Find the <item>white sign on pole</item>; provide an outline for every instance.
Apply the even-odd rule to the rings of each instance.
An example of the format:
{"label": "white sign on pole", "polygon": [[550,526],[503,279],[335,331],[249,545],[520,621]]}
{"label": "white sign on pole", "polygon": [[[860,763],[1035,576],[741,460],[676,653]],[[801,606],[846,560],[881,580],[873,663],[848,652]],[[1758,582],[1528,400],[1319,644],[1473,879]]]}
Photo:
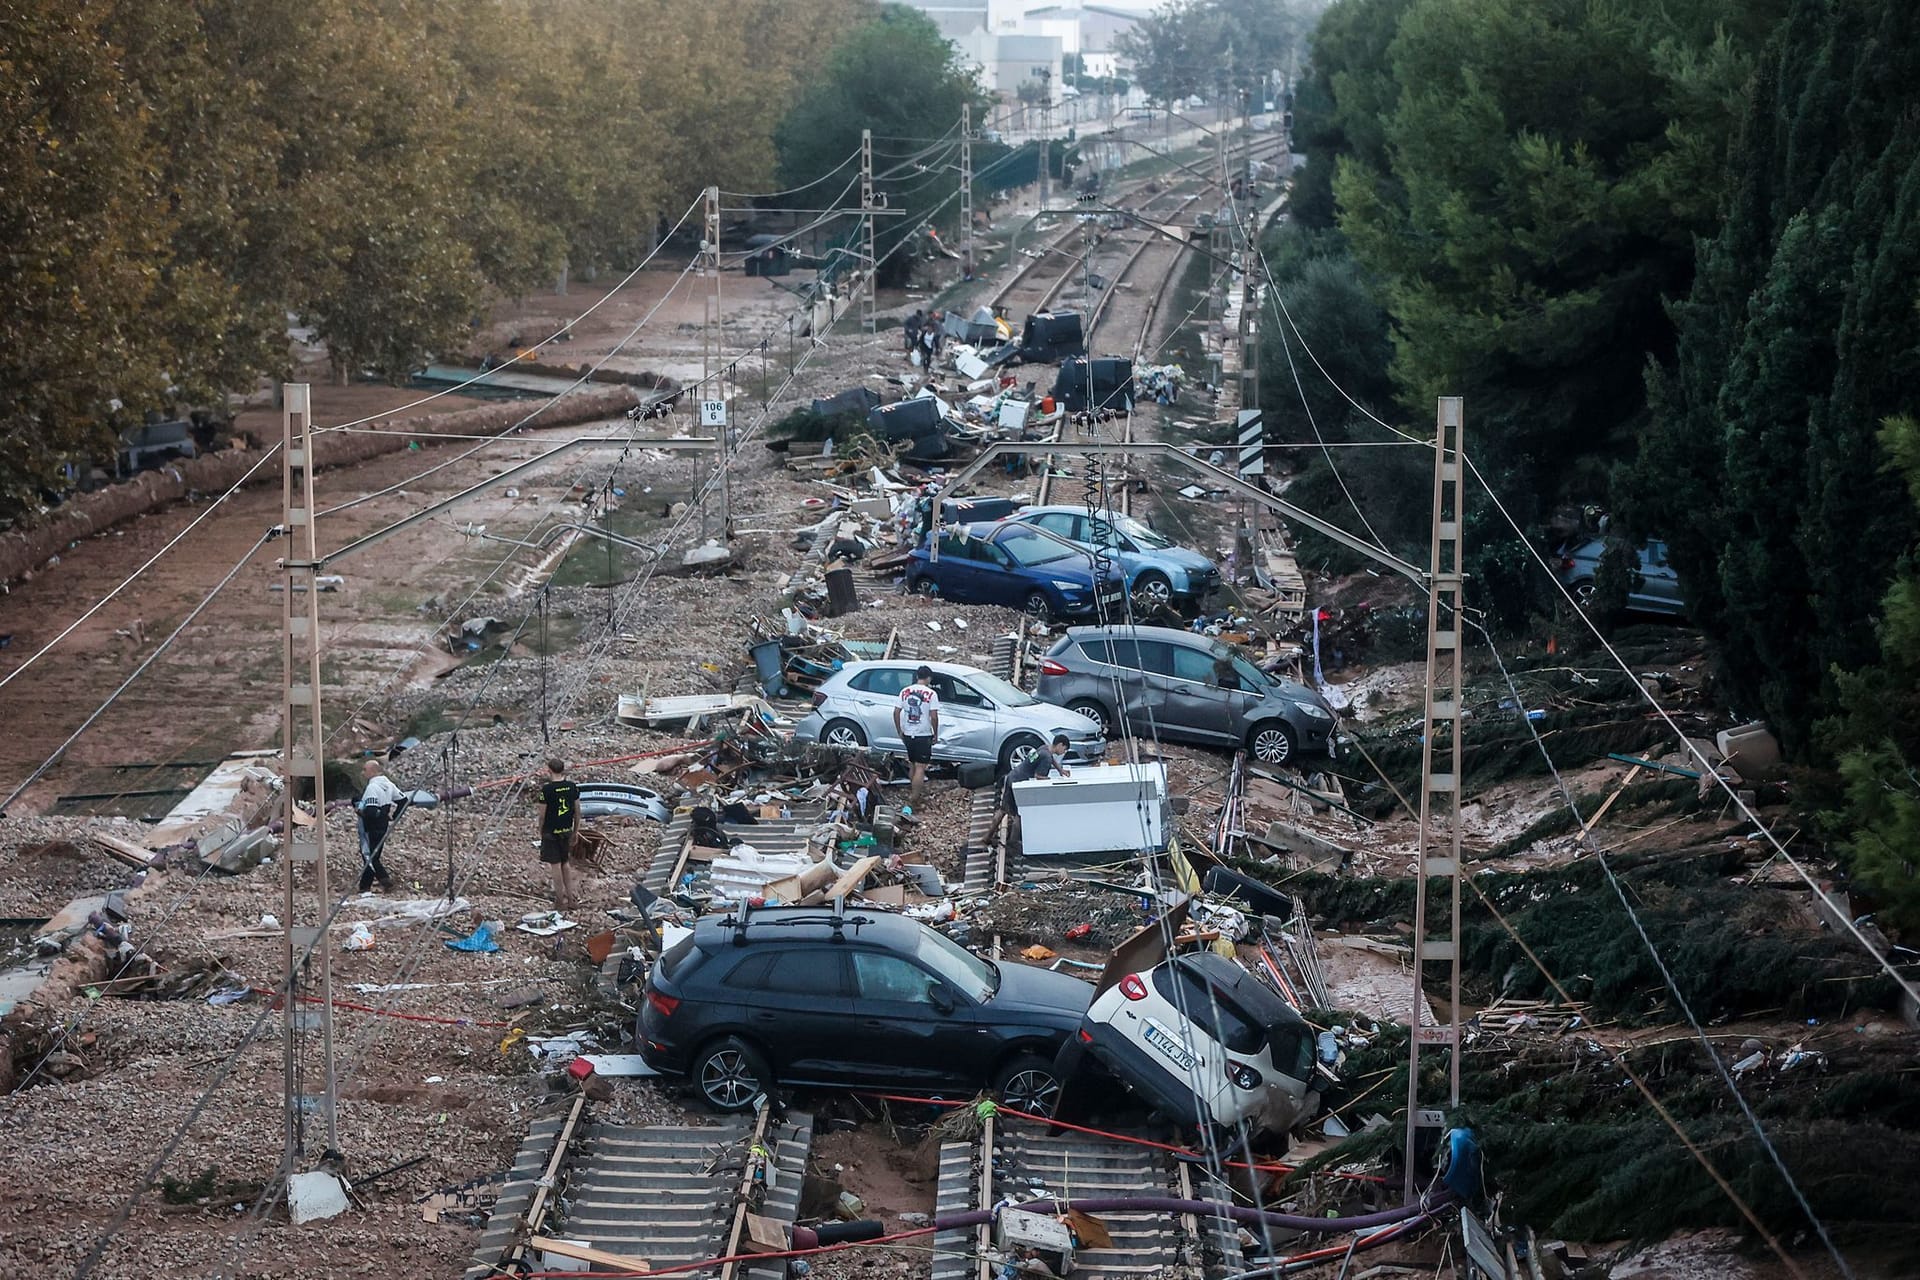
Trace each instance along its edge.
{"label": "white sign on pole", "polygon": [[727,425],[727,402],[723,400],[702,400],[699,409],[699,419],[701,427],[723,427]]}

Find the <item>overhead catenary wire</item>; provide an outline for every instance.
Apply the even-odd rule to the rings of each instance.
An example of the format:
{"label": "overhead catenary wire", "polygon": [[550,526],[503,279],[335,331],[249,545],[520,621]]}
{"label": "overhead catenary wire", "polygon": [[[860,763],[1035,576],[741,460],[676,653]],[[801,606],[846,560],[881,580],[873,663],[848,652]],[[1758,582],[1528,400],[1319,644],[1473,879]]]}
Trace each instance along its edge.
{"label": "overhead catenary wire", "polygon": [[278,533],[277,529],[264,533],[243,555],[213,588],[206,592],[182,620],[86,718],[53,752],[0,802],[0,816],[29,787],[47,772],[64,754],[160,658],[215,600],[260,549]]}
{"label": "overhead catenary wire", "polygon": [[844,201],[859,183],[858,174],[833,199],[831,207],[820,210],[818,215],[810,221],[764,244],[745,249],[725,252],[719,255],[722,260],[735,259],[743,261],[771,249],[784,246],[813,231],[843,217],[859,215],[860,211],[857,206],[845,206]]}
{"label": "overhead catenary wire", "polygon": [[821,175],[802,185],[768,192],[739,192],[721,189],[720,194],[725,197],[750,200],[782,198],[804,192],[825,184],[844,169],[858,164],[860,152],[857,146],[838,164]]}
{"label": "overhead catenary wire", "polygon": [[[1704,1030],[1631,901],[1553,757],[1535,722],[1522,714],[1521,718],[1548,768],[1563,803],[1579,827],[1579,838],[1596,860],[1641,943],[1656,966],[1666,987],[1760,1144],[1843,1276],[1851,1280],[1852,1271],[1805,1195]],[[1526,705],[1498,648],[1482,623],[1463,610],[1461,619],[1481,635],[1516,706]],[[1758,1221],[1750,1208],[1736,1198],[1736,1202],[1778,1253],[1779,1245]],[[1573,1003],[1528,948],[1527,953],[1567,1003]],[[1500,922],[1524,949],[1527,945],[1503,918]],[[1800,1269],[1782,1254],[1782,1261],[1798,1276]],[[1475,884],[1474,891],[1492,911],[1492,905]],[[1616,1058],[1625,1069],[1624,1054],[1617,1054]]]}
{"label": "overhead catenary wire", "polygon": [[[332,515],[397,492],[419,481],[457,464],[478,451],[477,447],[461,452],[395,483],[316,512],[316,518]],[[587,383],[625,344],[640,327],[636,325],[622,341],[596,360],[567,386],[553,394],[500,433],[505,436],[519,431],[560,401]],[[692,214],[694,206],[690,206],[679,221],[634,270],[635,275],[658,255],[671,237]],[[354,423],[314,430],[313,435],[318,436],[374,420],[367,418]],[[684,270],[662,299],[671,294],[692,268]],[[645,314],[648,319],[659,309],[659,301]]]}
{"label": "overhead catenary wire", "polygon": [[[278,453],[280,444],[276,441],[233,483],[204,507],[188,524],[123,581],[104,594],[35,653],[0,677],[0,689],[30,668],[141,577],[238,492],[264,466]],[[369,423],[390,418],[469,387],[498,371],[484,370],[463,382],[441,389],[396,408],[316,430],[315,435],[363,427]],[[658,245],[613,288],[553,334],[527,350],[537,351],[556,341],[575,324],[593,314],[638,275],[659,251]],[[681,217],[674,229],[684,224],[699,202],[694,202]]]}
{"label": "overhead catenary wire", "polygon": [[[1578,602],[1528,537],[1470,456],[1463,455],[1463,460],[1521,544],[1620,671],[1628,677],[1628,684],[1662,721],[1687,754],[1696,762],[1703,776],[1718,786],[1746,820],[1754,825],[1778,857],[1785,860],[1819,900],[1832,902],[1802,862],[1791,854],[1768,825],[1759,818],[1729,780],[1713,767],[1664,707],[1636,678],[1633,671]],[[1910,999],[1920,1005],[1920,990],[1868,939],[1846,910],[1833,911],[1843,928]]]}
{"label": "overhead catenary wire", "polygon": [[[501,800],[482,829],[489,834],[478,843],[456,887],[456,892],[472,881],[485,864],[490,848],[498,841],[502,828],[498,818],[524,793],[525,777],[510,782],[502,791]],[[256,1202],[249,1223],[235,1239],[228,1265],[237,1260],[265,1219],[266,1208],[276,1202],[285,1177],[293,1171],[283,1164]],[[644,575],[624,589],[627,596],[598,644],[603,649],[619,635],[619,626],[628,611],[642,596],[657,566],[657,560]],[[575,698],[591,684],[590,660],[576,663],[576,679],[559,700],[561,719]],[[821,344],[817,340],[789,373],[769,402],[776,401],[791,386]],[[433,936],[424,934],[396,971],[402,975],[410,974],[425,953],[425,945]],[[770,407],[761,411],[753,425],[742,434],[741,445],[760,431],[771,416]],[[153,1183],[151,1173],[131,1196],[124,1211],[130,1214],[132,1203]],[[360,1040],[344,1060],[347,1068],[341,1075],[349,1074],[365,1040]],[[676,522],[674,530],[689,522],[698,503],[698,498]],[[707,479],[701,491],[702,496],[721,482],[717,473]],[[943,204],[958,198],[957,192]],[[898,245],[881,258],[897,251]]]}
{"label": "overhead catenary wire", "polygon": [[24,661],[0,677],[1,689],[32,667],[121,593],[138,580],[226,502],[262,467],[277,454],[279,447],[277,442],[265,451],[229,488],[211,501],[186,525],[132,573],[98,599],[43,646]]}

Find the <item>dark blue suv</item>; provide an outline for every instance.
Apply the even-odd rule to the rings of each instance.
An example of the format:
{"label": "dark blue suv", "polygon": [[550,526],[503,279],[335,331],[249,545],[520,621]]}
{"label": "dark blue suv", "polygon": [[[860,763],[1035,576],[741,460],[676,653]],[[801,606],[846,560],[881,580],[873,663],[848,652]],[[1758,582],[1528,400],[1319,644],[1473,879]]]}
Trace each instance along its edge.
{"label": "dark blue suv", "polygon": [[705,1103],[719,1111],[742,1111],[775,1084],[973,1094],[990,1087],[1017,1109],[1048,1115],[1060,1091],[1053,1058],[1091,1006],[1092,987],[1079,979],[1037,968],[982,960],[937,931],[906,917],[878,911],[767,907],[699,919],[690,935],[665,952],[648,978],[637,1033],[640,1055],[658,1072],[687,1076]]}
{"label": "dark blue suv", "polygon": [[1021,610],[1043,620],[1122,615],[1125,607],[1125,577],[1118,564],[1109,564],[1096,590],[1093,561],[1086,551],[1046,531],[1024,524],[979,523],[941,528],[937,560],[925,544],[911,552],[905,575],[909,591],[964,603],[993,604]]}

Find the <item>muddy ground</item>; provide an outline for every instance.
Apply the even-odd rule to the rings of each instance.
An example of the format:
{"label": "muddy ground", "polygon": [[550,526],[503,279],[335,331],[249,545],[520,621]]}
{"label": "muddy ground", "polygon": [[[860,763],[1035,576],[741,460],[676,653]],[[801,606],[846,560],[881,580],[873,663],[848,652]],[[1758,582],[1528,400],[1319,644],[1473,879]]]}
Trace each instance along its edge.
{"label": "muddy ground", "polygon": [[[783,471],[756,440],[741,450],[733,502],[739,563],[722,579],[648,577],[645,557],[582,543],[555,568],[545,627],[467,655],[447,652],[445,625],[480,612],[523,618],[542,555],[479,535],[522,540],[578,510],[578,492],[608,483],[609,460],[583,455],[339,564],[346,586],[325,597],[329,718],[355,746],[420,735],[429,746],[393,762],[403,786],[479,785],[476,800],[404,818],[389,846],[397,892],[350,903],[336,923],[340,940],[364,920],[377,940],[369,951],[329,947],[339,997],[394,1015],[343,1008],[336,1017],[341,1145],[359,1176],[425,1157],[372,1185],[364,1211],[296,1231],[251,1206],[279,1160],[283,1133],[281,1020],[261,993],[233,1003],[122,1000],[80,992],[61,1015],[63,1048],[78,1059],[1,1101],[0,1260],[23,1274],[62,1274],[90,1265],[95,1276],[453,1274],[465,1267],[477,1228],[422,1219],[420,1198],[503,1168],[532,1118],[553,1112],[562,1098],[527,1046],[528,1036],[588,1023],[619,1035],[624,1015],[595,996],[578,937],[606,923],[654,852],[655,828],[609,824],[610,845],[578,885],[584,929],[551,941],[514,931],[515,919],[546,904],[546,878],[534,858],[535,813],[501,785],[554,751],[576,761],[615,760],[685,740],[611,722],[620,692],[693,693],[733,687],[751,619],[771,612],[800,555],[784,532],[818,518],[805,502],[826,492],[804,473]],[[256,555],[204,619],[77,742],[0,827],[0,917],[40,918],[71,896],[123,886],[134,877],[85,845],[87,815],[164,812],[173,787],[235,748],[273,745],[277,731],[280,608],[270,550]],[[7,688],[0,778],[18,779],[38,765],[278,517],[278,490],[243,492],[152,573]],[[260,923],[283,909],[273,866],[232,877],[159,871],[141,888],[134,936],[168,967],[217,966],[228,986],[272,987],[282,945]],[[4,676],[194,516],[183,506],[82,544],[0,600]],[[454,462],[462,446],[444,445],[322,475],[321,508],[398,485],[399,490],[322,519],[323,544],[337,545],[470,485],[568,433],[537,429]],[[668,302],[613,367],[698,375],[701,300],[652,271],[575,327],[569,359],[604,355],[664,296]],[[926,1161],[877,1116],[822,1137],[815,1156],[889,1221],[933,1208]],[[968,661],[985,654],[1012,615],[902,597],[884,580],[862,576],[863,610],[838,624],[851,639],[911,635],[921,651]],[[862,335],[853,319],[818,348],[775,408],[907,371],[895,334]],[[635,455],[610,480],[627,491],[615,520],[630,537],[657,536],[670,522],[660,511],[697,482],[690,462]],[[1402,815],[1367,826],[1291,801],[1282,816],[1337,833],[1383,874],[1412,858],[1412,823]],[[1557,804],[1544,780],[1528,778],[1478,794],[1474,826],[1490,846]],[[950,877],[958,875],[967,797],[943,781],[926,800],[915,841]],[[792,295],[729,277],[728,343],[735,348],[786,311]],[[1188,830],[1206,831],[1227,761],[1205,752],[1168,749],[1180,789],[1194,796]],[[588,293],[532,299],[493,318],[488,345],[558,326]],[[320,424],[396,409],[409,393],[327,386],[314,378]],[[1356,661],[1350,677],[1386,691],[1369,715],[1402,713],[1418,699],[1418,670]],[[377,922],[401,897],[435,898],[450,881],[471,906],[436,924]],[[922,1274],[925,1256],[902,1250],[823,1261],[822,1275]],[[1390,955],[1361,951],[1339,977],[1385,1002],[1404,972]],[[613,1113],[640,1123],[684,1114],[670,1090],[622,1084]],[[1217,514],[1162,492],[1152,498],[1169,531],[1218,529]],[[499,953],[464,955],[442,944],[485,919],[507,924]],[[336,878],[352,872],[350,817],[331,823]],[[1605,839],[1647,838],[1641,818],[1624,809],[1597,830]],[[1743,1258],[1744,1271],[1643,1270],[1637,1275],[1776,1274]],[[756,404],[761,385],[747,364],[737,414]],[[1682,834],[1688,842],[1719,833],[1708,814]],[[630,778],[625,763],[582,769],[588,777]],[[774,383],[786,374],[777,346],[765,372]],[[1571,849],[1541,849],[1513,857],[1567,857]]]}

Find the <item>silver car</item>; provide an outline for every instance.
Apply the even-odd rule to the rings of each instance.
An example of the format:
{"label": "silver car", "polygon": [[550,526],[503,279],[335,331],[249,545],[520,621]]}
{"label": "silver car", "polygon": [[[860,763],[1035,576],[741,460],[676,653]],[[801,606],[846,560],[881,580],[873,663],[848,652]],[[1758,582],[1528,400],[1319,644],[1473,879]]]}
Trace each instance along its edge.
{"label": "silver car", "polygon": [[[1663,540],[1649,539],[1637,551],[1636,580],[1631,585],[1626,607],[1635,612],[1669,616],[1685,616],[1686,606],[1677,574],[1668,561],[1666,544]],[[1594,600],[1594,581],[1608,544],[1605,539],[1593,539],[1562,550],[1557,574],[1571,591],[1582,610],[1590,610]]]}
{"label": "silver car", "polygon": [[1122,715],[1134,734],[1236,750],[1244,748],[1262,765],[1288,764],[1301,754],[1335,754],[1335,719],[1317,695],[1302,684],[1262,672],[1237,651],[1205,635],[1163,627],[1119,625],[1069,628],[1040,662],[1036,695],[1098,719],[1108,737],[1117,731]]}
{"label": "silver car", "polygon": [[814,709],[800,720],[793,733],[794,742],[898,752],[905,750],[892,721],[898,693],[913,681],[916,669],[925,664],[934,672],[933,685],[939,698],[939,732],[933,755],[938,762],[994,762],[1001,771],[1045,748],[1054,736],[1064,734],[1069,740],[1068,763],[1096,763],[1104,757],[1107,742],[1100,726],[1086,716],[1040,700],[992,674],[961,664],[904,660],[850,662],[824,682],[813,694]]}

